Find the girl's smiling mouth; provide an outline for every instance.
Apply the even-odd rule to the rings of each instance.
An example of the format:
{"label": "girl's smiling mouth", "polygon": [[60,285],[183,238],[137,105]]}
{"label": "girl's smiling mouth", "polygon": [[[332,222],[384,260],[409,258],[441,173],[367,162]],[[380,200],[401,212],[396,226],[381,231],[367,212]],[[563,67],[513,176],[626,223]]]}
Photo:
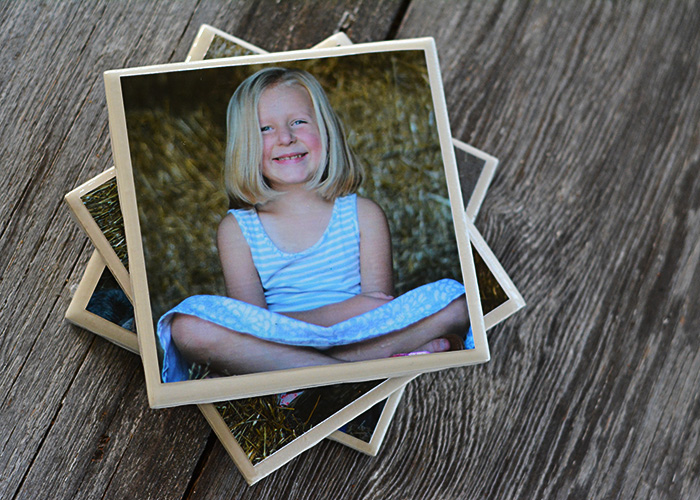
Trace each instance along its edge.
{"label": "girl's smiling mouth", "polygon": [[309,154],[305,152],[303,153],[294,153],[283,155],[276,157],[273,158],[273,161],[278,162],[296,161],[301,159],[308,155]]}

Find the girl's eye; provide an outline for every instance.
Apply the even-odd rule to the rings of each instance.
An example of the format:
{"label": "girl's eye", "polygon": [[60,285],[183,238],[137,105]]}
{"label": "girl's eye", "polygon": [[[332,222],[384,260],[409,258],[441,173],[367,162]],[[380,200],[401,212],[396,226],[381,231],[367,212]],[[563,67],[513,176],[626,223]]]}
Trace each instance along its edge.
{"label": "girl's eye", "polygon": [[294,121],[291,123],[294,125],[304,124],[307,123],[306,120],[302,119],[298,119]]}
{"label": "girl's eye", "polygon": [[270,126],[264,126],[260,128],[261,132],[266,132],[272,129],[271,128]]}

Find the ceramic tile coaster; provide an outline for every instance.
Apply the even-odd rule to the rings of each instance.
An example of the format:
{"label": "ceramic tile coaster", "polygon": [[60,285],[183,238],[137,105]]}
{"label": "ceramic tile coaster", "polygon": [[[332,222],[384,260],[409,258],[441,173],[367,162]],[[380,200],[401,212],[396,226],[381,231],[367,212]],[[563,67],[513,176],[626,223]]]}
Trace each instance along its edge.
{"label": "ceramic tile coaster", "polygon": [[[326,424],[303,435],[303,439],[286,439],[290,443],[282,448],[279,444],[271,443],[282,450],[277,453],[268,453],[269,457],[259,464],[260,457],[250,457],[250,451],[244,453],[240,446],[229,443],[233,435],[228,429],[221,412],[215,407],[209,408],[205,405],[199,405],[217,433],[229,439],[222,439],[228,452],[249,482],[256,480],[269,473],[293,456],[299,453],[318,440],[317,433],[332,430],[333,426]],[[119,325],[89,311],[84,307],[92,296],[97,276],[103,277],[103,273],[99,272],[98,255],[91,258],[91,264],[67,315],[70,320],[111,340],[121,346],[136,352],[138,348],[135,334]],[[376,415],[375,419],[362,415],[344,425],[348,433],[335,431],[336,440],[365,453],[376,454],[384,434],[403,391],[403,386],[399,384],[400,389],[389,396],[386,400],[375,404],[366,414]],[[110,275],[114,288],[121,287],[130,294],[130,284],[127,270],[106,238],[113,237],[111,228],[101,218],[93,219],[81,201],[78,206],[74,206],[73,213],[87,232],[101,235],[95,241],[105,255],[113,259],[119,264],[113,267],[114,276]],[[384,384],[384,388],[378,388],[369,398],[381,399],[382,391],[389,387],[387,394],[391,392],[391,384]],[[321,43],[327,45],[335,45],[337,40],[343,40],[344,35],[338,34]],[[356,406],[360,412],[360,407],[349,401],[338,406]],[[114,186],[114,203],[118,206],[116,195],[116,187]],[[123,227],[117,223],[119,232],[123,233]],[[122,256],[126,262],[125,248]],[[105,233],[101,233],[100,227],[105,228]],[[240,42],[249,48],[253,46]],[[233,37],[228,38],[229,45]],[[114,282],[115,275],[119,283]],[[117,252],[120,247],[117,241]]]}
{"label": "ceramic tile coaster", "polygon": [[[66,197],[72,213],[84,228],[95,245],[105,249],[104,253],[111,256],[111,260],[116,263],[108,276],[104,276],[105,268],[100,255],[94,255],[67,314],[69,320],[133,352],[139,352],[135,333],[118,325],[122,322],[128,327],[132,322],[133,316],[128,314],[120,319],[111,314],[98,315],[88,309],[88,304],[100,280],[108,282],[115,269],[121,268],[128,281],[128,273],[118,255],[123,244],[123,229],[119,227],[120,216],[113,168],[69,193]],[[488,329],[519,309],[524,303],[510,280],[477,231],[472,236],[475,252],[480,290],[485,308],[485,322]],[[364,441],[353,434],[335,432],[329,437],[368,454],[376,454],[380,446],[399,400],[396,393],[390,396],[382,411],[374,429]],[[478,179],[471,184],[463,183],[464,187],[472,186],[473,192],[464,194],[470,205],[476,198],[483,198],[484,193],[475,191],[473,187],[479,183],[479,177],[468,174],[465,169],[475,169],[483,174],[483,166],[473,160],[460,166],[460,176]],[[119,287],[115,279],[112,284],[105,287],[110,295],[114,295]],[[92,213],[101,213],[100,224],[92,217]],[[216,426],[212,410],[207,413]],[[482,152],[472,150],[478,157]],[[111,317],[111,322],[101,316]],[[230,451],[233,458],[237,454]],[[254,465],[247,464],[248,469]],[[128,301],[125,296],[122,302]]]}
{"label": "ceramic tile coaster", "polygon": [[[238,398],[343,382],[358,382],[486,362],[489,357],[471,250],[434,43],[430,38],[368,44],[109,71],[105,76],[112,142],[129,256],[136,320],[150,403],[155,407]],[[321,89],[320,78],[333,97],[321,98],[325,90],[313,91],[328,114],[332,107],[355,123],[344,133],[338,124],[327,144],[351,143],[360,162],[370,166],[360,194],[383,204],[391,228],[398,298],[375,310],[331,326],[320,327],[264,314],[237,316],[225,311],[242,303],[220,299],[222,282],[214,240],[225,202],[218,179],[223,143],[216,125],[233,89],[252,74],[257,78],[272,65],[311,70],[316,75],[308,80]],[[275,352],[290,352],[285,370],[272,370],[265,357],[247,358],[239,375],[200,379],[187,373],[190,360],[170,348],[168,311],[183,313],[186,306],[190,325],[199,316],[208,326],[218,321],[230,332],[238,328],[272,344],[264,345]],[[382,328],[414,333],[417,341],[426,337],[411,325],[443,308],[461,293],[465,292],[473,343],[469,349],[395,358],[370,347],[356,362],[335,364],[319,360],[325,355],[279,345],[330,346],[357,342],[369,335],[382,335]],[[154,319],[163,316],[157,333],[166,352],[160,364]],[[253,317],[258,326],[231,326],[232,319]],[[374,85],[374,93],[363,99],[349,97],[354,92],[366,92]],[[325,147],[322,143],[307,157],[315,162]],[[273,330],[264,325],[269,321],[290,326]],[[274,182],[289,182],[286,167]],[[232,173],[245,171],[239,159]],[[324,127],[338,121],[329,114]],[[254,119],[241,114],[244,125]],[[301,358],[320,358],[312,363]],[[426,292],[435,298],[426,302]],[[223,371],[223,364],[211,367]],[[372,327],[358,325],[370,321]]]}
{"label": "ceramic tile coaster", "polygon": [[[463,191],[467,190],[472,191],[474,195],[470,197],[465,195],[464,199],[470,199],[467,209],[468,217],[473,218],[477,212],[497,164],[496,159],[467,145],[455,140],[455,146],[462,151],[457,153],[462,155],[460,163],[469,163],[469,176],[465,177],[460,169],[460,178]],[[391,417],[400,397],[401,389],[389,398],[384,408],[379,414],[374,432],[364,441],[350,434],[335,433],[330,437],[369,454],[376,454]],[[504,283],[504,287],[512,293],[502,301],[495,310],[486,311],[485,321],[488,328],[522,306],[522,299],[508,279],[486,246],[486,259],[494,267],[499,283]],[[110,258],[114,259],[114,265],[110,266],[115,276],[122,277],[119,281],[129,287],[128,273],[111,245],[103,246],[107,239],[99,229],[99,225],[88,214],[82,213],[80,207],[85,208],[85,204],[81,200],[76,207],[71,204],[78,220],[89,233],[98,234],[103,238],[93,238],[97,246],[102,245],[101,252]],[[202,57],[194,54],[196,46],[207,47],[204,53],[210,52],[209,46],[213,46],[220,53],[231,50],[231,43],[243,42],[206,26],[201,29],[189,57]],[[107,333],[111,329],[103,324],[96,327],[90,318],[90,313],[86,311],[83,318],[74,307],[70,314],[77,323],[82,323],[87,328],[98,333],[111,338],[115,342],[128,348],[134,337],[132,331],[125,335],[126,330],[118,327]],[[349,43],[348,39],[341,33],[324,42],[328,45]],[[216,430],[216,421],[221,419],[221,415],[215,410],[211,410],[207,418],[212,421],[212,425]],[[231,438],[231,434],[228,430],[221,427],[217,432],[224,443]],[[102,177],[94,180],[96,184],[110,185],[110,172]],[[483,251],[484,244],[477,232],[474,238],[477,242],[474,246],[481,246]],[[256,473],[254,468],[249,470],[251,477],[262,477],[260,470]],[[259,49],[249,45],[242,48],[247,51],[254,52]],[[229,452],[235,460],[235,447],[226,447]],[[108,238],[112,228],[107,226],[105,232]],[[470,237],[475,230],[469,229]],[[474,180],[473,186],[468,179]],[[237,43],[242,46],[247,44],[243,43]],[[120,340],[120,335],[126,337]],[[208,411],[203,410],[206,416]],[[245,463],[241,470],[246,468]],[[495,277],[492,273],[491,280]],[[475,175],[477,169],[479,173]],[[201,405],[205,407],[211,405]]]}
{"label": "ceramic tile coaster", "polygon": [[[100,280],[109,281],[104,279],[105,267],[97,251],[91,260],[67,314],[69,320],[136,353],[138,349],[135,333],[117,324],[118,320],[129,327],[131,317],[114,318],[110,321],[88,310],[88,305]],[[490,328],[517,310],[524,304],[519,294],[478,233],[474,231],[472,238],[477,258],[477,272],[479,276],[482,300],[485,305],[485,324]],[[214,405],[200,405],[207,408],[203,411],[237,465],[250,481],[263,477],[286,460],[295,447],[293,443],[289,445],[286,453],[279,458],[269,459],[260,467],[248,458],[239,445],[234,446],[230,443],[233,438]],[[335,432],[329,437],[368,454],[376,454],[383,439],[400,397],[399,393],[394,393],[389,398],[370,437],[364,440],[347,433]],[[76,202],[85,209],[79,193],[88,198],[109,184],[109,180],[105,182],[99,176],[71,193],[67,198],[73,210]],[[103,232],[99,230],[89,232],[93,243],[103,239],[103,244],[118,262],[116,253]],[[116,280],[112,280],[112,284],[106,287],[111,295],[118,286]],[[112,209],[118,208],[118,204],[106,200],[104,204]],[[114,220],[111,215],[104,220]],[[491,266],[493,270],[487,269],[483,266]]]}
{"label": "ceramic tile coaster", "polygon": [[[113,277],[118,269],[128,283],[128,272],[118,254],[123,246],[123,229],[119,227],[120,216],[113,168],[69,193],[66,198],[71,208],[71,212],[85,229],[95,246],[103,249],[101,253],[108,256],[114,264],[109,268]],[[481,237],[476,232],[471,240],[477,245],[475,255],[479,260],[477,266],[483,303],[487,306],[495,304],[494,309],[485,309],[485,322],[488,329],[523,305],[522,300],[509,279]],[[67,315],[71,321],[134,352],[138,352],[136,337],[134,333],[85,309],[99,279],[104,271],[96,264],[98,257],[94,256],[81,286],[86,290],[78,294]],[[380,416],[376,429],[369,434],[369,440],[358,439],[354,434],[334,433],[332,438],[368,454],[376,454],[400,397],[394,393],[389,399]],[[482,198],[484,193],[474,191],[471,195],[465,192],[465,197],[471,205],[475,199]],[[460,166],[460,175],[467,177],[466,168],[476,168],[474,160]],[[93,218],[91,213],[102,213],[102,217]],[[472,154],[480,155],[482,152],[472,150]],[[100,204],[93,203],[102,195]],[[490,269],[482,269],[487,261]],[[483,290],[491,290],[491,294],[485,294]],[[512,291],[506,296],[504,290]],[[116,281],[111,288],[116,289]],[[122,259],[126,260],[126,255],[122,255]]]}

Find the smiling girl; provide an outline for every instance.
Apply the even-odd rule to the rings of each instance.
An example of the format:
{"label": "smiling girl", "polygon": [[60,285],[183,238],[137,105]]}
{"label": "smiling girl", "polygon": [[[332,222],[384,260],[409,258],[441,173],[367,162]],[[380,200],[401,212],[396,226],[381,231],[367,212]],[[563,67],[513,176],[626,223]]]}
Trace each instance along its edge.
{"label": "smiling girl", "polygon": [[415,352],[441,352],[471,344],[464,285],[452,280],[442,280],[415,289],[397,298],[393,297],[391,242],[386,216],[375,202],[355,195],[362,179],[362,169],[347,144],[343,128],[318,81],[305,71],[270,67],[256,73],[241,83],[228,104],[225,180],[231,208],[220,224],[217,241],[228,297],[193,295],[163,316],[158,323],[158,335],[164,352],[163,381],[186,380],[190,362],[207,365],[215,374],[228,375],[373,359]]}

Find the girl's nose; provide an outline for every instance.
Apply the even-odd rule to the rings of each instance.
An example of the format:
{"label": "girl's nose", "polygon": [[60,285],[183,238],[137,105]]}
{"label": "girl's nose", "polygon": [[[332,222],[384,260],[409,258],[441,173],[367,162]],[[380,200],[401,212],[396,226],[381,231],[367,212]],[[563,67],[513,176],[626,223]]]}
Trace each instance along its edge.
{"label": "girl's nose", "polygon": [[295,142],[296,138],[293,132],[289,127],[284,127],[286,128],[281,129],[279,135],[279,140],[280,144],[286,145],[291,144]]}

